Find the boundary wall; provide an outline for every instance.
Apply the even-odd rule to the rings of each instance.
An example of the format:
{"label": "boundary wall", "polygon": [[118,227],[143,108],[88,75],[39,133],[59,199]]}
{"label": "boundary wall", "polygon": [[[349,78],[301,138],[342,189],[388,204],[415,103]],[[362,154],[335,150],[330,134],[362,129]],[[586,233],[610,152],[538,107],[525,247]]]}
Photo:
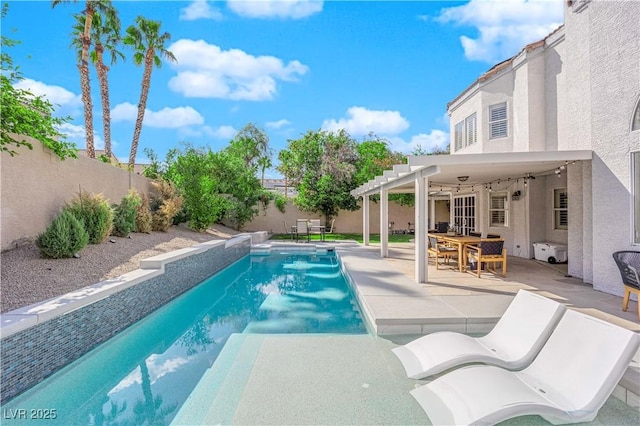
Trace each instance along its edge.
{"label": "boundary wall", "polygon": [[148,194],[151,189],[150,180],[142,176],[87,157],[61,160],[50,150],[37,141],[30,139],[34,150],[23,147],[17,148],[18,155],[12,157],[6,152],[0,153],[0,170],[1,188],[0,192],[1,250],[12,249],[25,242],[33,240],[48,227],[51,222],[61,211],[64,205],[72,200],[80,191],[104,195],[110,204],[117,203],[127,194],[130,188],[134,188],[141,194]]}
{"label": "boundary wall", "polygon": [[[290,231],[290,227],[296,225],[296,219],[321,219],[321,224],[325,224],[325,217],[317,214],[309,214],[298,209],[291,200],[288,200],[285,209],[285,213],[280,212],[271,201],[265,211],[259,203],[259,214],[242,229],[246,232],[266,231],[272,234],[281,234]],[[334,233],[362,233],[363,216],[362,201],[358,200],[358,204],[361,208],[355,211],[341,210],[335,220]],[[413,206],[402,206],[392,201],[388,201],[389,221],[394,223],[394,230],[408,229],[409,222],[413,225],[415,221],[415,211]],[[380,230],[380,202],[370,201],[369,221],[371,234],[378,234]]]}
{"label": "boundary wall", "polygon": [[216,240],[142,260],[139,269],[110,280],[104,281],[52,299],[0,315],[0,347],[2,355],[0,362],[1,404],[30,388],[99,345],[214,274],[250,253],[252,236],[245,234],[229,240]]}

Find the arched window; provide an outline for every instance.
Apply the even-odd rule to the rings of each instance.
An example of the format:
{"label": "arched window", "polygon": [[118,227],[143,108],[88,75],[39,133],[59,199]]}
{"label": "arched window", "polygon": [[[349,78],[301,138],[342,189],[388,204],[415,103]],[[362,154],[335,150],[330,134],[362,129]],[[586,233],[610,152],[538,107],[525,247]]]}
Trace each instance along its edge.
{"label": "arched window", "polygon": [[633,117],[631,129],[633,131],[640,130],[640,100],[639,100],[636,106],[636,108]]}

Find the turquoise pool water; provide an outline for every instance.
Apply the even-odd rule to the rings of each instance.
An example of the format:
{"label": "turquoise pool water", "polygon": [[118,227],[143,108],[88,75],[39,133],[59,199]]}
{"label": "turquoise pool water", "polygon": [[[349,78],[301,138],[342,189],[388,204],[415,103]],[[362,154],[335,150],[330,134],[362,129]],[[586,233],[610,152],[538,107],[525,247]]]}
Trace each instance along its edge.
{"label": "turquoise pool water", "polygon": [[72,425],[153,424],[169,424],[206,370],[211,367],[229,337],[234,333],[335,333],[362,334],[366,332],[357,304],[334,253],[325,254],[287,253],[247,256],[132,326],[35,387],[2,406],[1,424],[33,423],[36,417],[49,417],[41,423]]}

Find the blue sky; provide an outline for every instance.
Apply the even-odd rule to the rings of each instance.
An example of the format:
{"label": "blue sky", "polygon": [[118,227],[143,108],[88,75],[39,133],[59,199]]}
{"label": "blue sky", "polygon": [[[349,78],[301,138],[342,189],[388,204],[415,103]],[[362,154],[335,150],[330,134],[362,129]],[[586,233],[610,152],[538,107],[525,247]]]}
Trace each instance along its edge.
{"label": "blue sky", "polygon": [[[179,61],[154,69],[138,154],[139,162],[145,162],[143,148],[153,148],[163,159],[167,150],[185,142],[218,150],[226,146],[238,130],[250,121],[266,131],[275,152],[286,147],[288,139],[296,139],[309,130],[345,128],[358,141],[371,132],[389,140],[392,150],[409,153],[418,145],[427,150],[448,145],[449,133],[446,105],[492,65],[514,55],[527,44],[542,38],[563,23],[561,0],[385,1],[182,1],[116,1],[124,30],[139,15],[162,22],[162,29],[172,34],[168,47]],[[58,108],[58,115],[70,115],[74,120],[62,130],[82,149],[84,145],[84,123],[75,51],[69,48],[73,14],[81,11],[84,1],[59,5],[53,10],[49,1],[9,1],[9,13],[2,22],[1,33],[22,43],[8,51],[26,78],[19,86],[48,97]],[[122,47],[127,59],[113,65],[109,74],[114,153],[124,162],[128,158],[140,91],[143,68],[134,66],[129,49]],[[91,78],[97,148],[103,147],[101,109],[97,76],[92,66]]]}

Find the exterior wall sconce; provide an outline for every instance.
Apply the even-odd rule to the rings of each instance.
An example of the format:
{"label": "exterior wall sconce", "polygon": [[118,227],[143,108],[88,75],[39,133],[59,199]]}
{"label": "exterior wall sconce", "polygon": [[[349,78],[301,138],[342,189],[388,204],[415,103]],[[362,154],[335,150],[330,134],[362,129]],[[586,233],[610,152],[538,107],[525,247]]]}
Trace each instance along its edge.
{"label": "exterior wall sconce", "polygon": [[468,180],[469,176],[458,176],[457,178],[460,182],[464,182]]}

